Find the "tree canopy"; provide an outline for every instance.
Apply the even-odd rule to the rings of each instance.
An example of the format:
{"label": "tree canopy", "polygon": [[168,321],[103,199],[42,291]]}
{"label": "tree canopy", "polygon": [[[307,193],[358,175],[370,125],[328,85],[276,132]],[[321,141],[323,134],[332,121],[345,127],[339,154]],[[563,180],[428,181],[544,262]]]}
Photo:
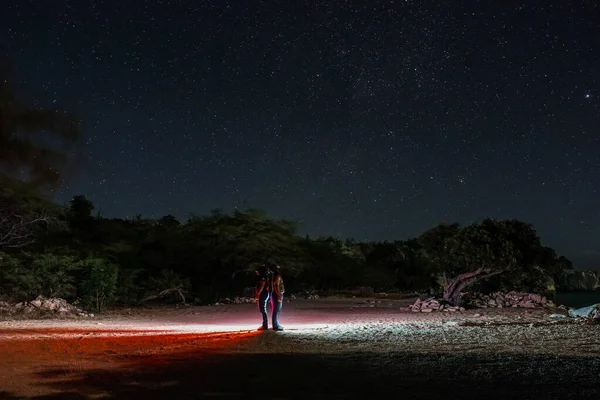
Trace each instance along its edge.
{"label": "tree canopy", "polygon": [[29,181],[37,185],[56,187],[60,182],[62,173],[69,159],[68,148],[77,143],[81,137],[80,123],[75,117],[61,110],[35,107],[26,103],[18,98],[11,84],[8,64],[0,64],[0,171],[18,177],[25,177]]}

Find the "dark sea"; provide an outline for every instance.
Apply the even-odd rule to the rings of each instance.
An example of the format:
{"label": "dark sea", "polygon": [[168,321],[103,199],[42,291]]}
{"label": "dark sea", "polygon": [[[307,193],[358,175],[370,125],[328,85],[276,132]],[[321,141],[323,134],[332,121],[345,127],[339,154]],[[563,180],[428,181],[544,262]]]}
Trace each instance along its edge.
{"label": "dark sea", "polygon": [[556,304],[568,306],[577,308],[595,304],[600,302],[600,291],[595,291],[591,292],[556,292]]}

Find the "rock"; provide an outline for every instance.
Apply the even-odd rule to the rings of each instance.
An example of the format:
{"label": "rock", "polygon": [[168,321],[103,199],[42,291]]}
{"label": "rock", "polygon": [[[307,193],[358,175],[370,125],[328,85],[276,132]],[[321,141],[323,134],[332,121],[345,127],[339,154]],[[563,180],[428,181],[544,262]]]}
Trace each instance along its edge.
{"label": "rock", "polygon": [[50,311],[55,311],[59,309],[61,305],[61,302],[57,299],[44,299],[40,308]]}
{"label": "rock", "polygon": [[80,316],[88,316],[88,314],[82,310],[68,303],[65,299],[59,298],[46,298],[42,296],[38,296],[37,298],[29,302],[25,302],[17,303],[12,309],[13,311],[28,314],[38,311],[42,311],[51,312],[62,315],[66,315],[70,314]]}
{"label": "rock", "polygon": [[535,294],[531,294],[529,297],[530,301],[534,303],[541,304],[542,302],[542,296]]}
{"label": "rock", "polygon": [[559,285],[562,290],[567,291],[591,291],[600,289],[599,275],[594,271],[573,270],[564,270],[559,279]]}
{"label": "rock", "polygon": [[28,305],[24,307],[23,307],[22,311],[26,314],[29,314],[35,311],[37,309],[34,306]]}
{"label": "rock", "polygon": [[[510,307],[515,308],[519,307],[526,308],[549,307],[551,303],[544,297],[538,294],[522,293],[512,291],[507,293],[497,292],[486,295],[479,293],[470,293],[465,298],[465,304],[475,308],[499,308]],[[437,299],[432,297],[423,300],[418,297],[414,304],[408,308],[415,312],[423,312],[442,311],[447,312],[464,311],[463,307],[452,306],[444,303]]]}

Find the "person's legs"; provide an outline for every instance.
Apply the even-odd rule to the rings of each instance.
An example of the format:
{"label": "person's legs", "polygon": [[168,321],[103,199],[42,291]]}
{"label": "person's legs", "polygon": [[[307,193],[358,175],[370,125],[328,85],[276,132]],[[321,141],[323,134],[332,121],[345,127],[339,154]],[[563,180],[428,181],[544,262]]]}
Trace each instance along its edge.
{"label": "person's legs", "polygon": [[282,301],[278,301],[278,300],[274,294],[271,299],[272,303],[272,325],[273,329],[278,330],[284,329],[280,326],[279,320],[279,316],[281,312],[282,308]]}
{"label": "person's legs", "polygon": [[264,292],[260,294],[258,305],[259,305],[259,311],[261,312],[262,316],[262,329],[268,329],[268,320],[267,307],[267,303],[269,299],[269,293],[265,291]]}

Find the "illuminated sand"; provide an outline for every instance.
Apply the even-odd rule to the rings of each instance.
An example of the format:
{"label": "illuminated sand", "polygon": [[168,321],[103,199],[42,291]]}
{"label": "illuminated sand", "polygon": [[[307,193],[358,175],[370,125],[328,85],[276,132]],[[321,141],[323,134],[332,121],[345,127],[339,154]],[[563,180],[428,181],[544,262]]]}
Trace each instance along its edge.
{"label": "illuminated sand", "polygon": [[[180,398],[228,398],[242,397],[271,381],[271,374],[280,371],[280,389],[288,394],[290,390],[314,398],[350,397],[361,385],[376,385],[378,393],[393,393],[411,387],[427,399],[443,394],[445,385],[459,384],[470,388],[465,394],[488,390],[500,382],[511,382],[499,392],[510,398],[542,390],[549,394],[561,393],[561,398],[576,393],[579,398],[600,398],[596,392],[600,370],[600,327],[549,318],[547,311],[495,310],[460,313],[415,314],[401,309],[408,301],[385,301],[364,304],[362,300],[302,300],[285,305],[281,320],[286,328],[284,332],[256,332],[259,316],[254,305],[199,307],[149,311],[126,317],[117,315],[84,320],[0,321],[0,398],[19,398],[23,396],[56,396],[42,398],[63,398],[69,393],[85,398],[126,398],[142,395],[148,399],[176,395]],[[577,390],[563,394],[564,387],[577,382]]]}

